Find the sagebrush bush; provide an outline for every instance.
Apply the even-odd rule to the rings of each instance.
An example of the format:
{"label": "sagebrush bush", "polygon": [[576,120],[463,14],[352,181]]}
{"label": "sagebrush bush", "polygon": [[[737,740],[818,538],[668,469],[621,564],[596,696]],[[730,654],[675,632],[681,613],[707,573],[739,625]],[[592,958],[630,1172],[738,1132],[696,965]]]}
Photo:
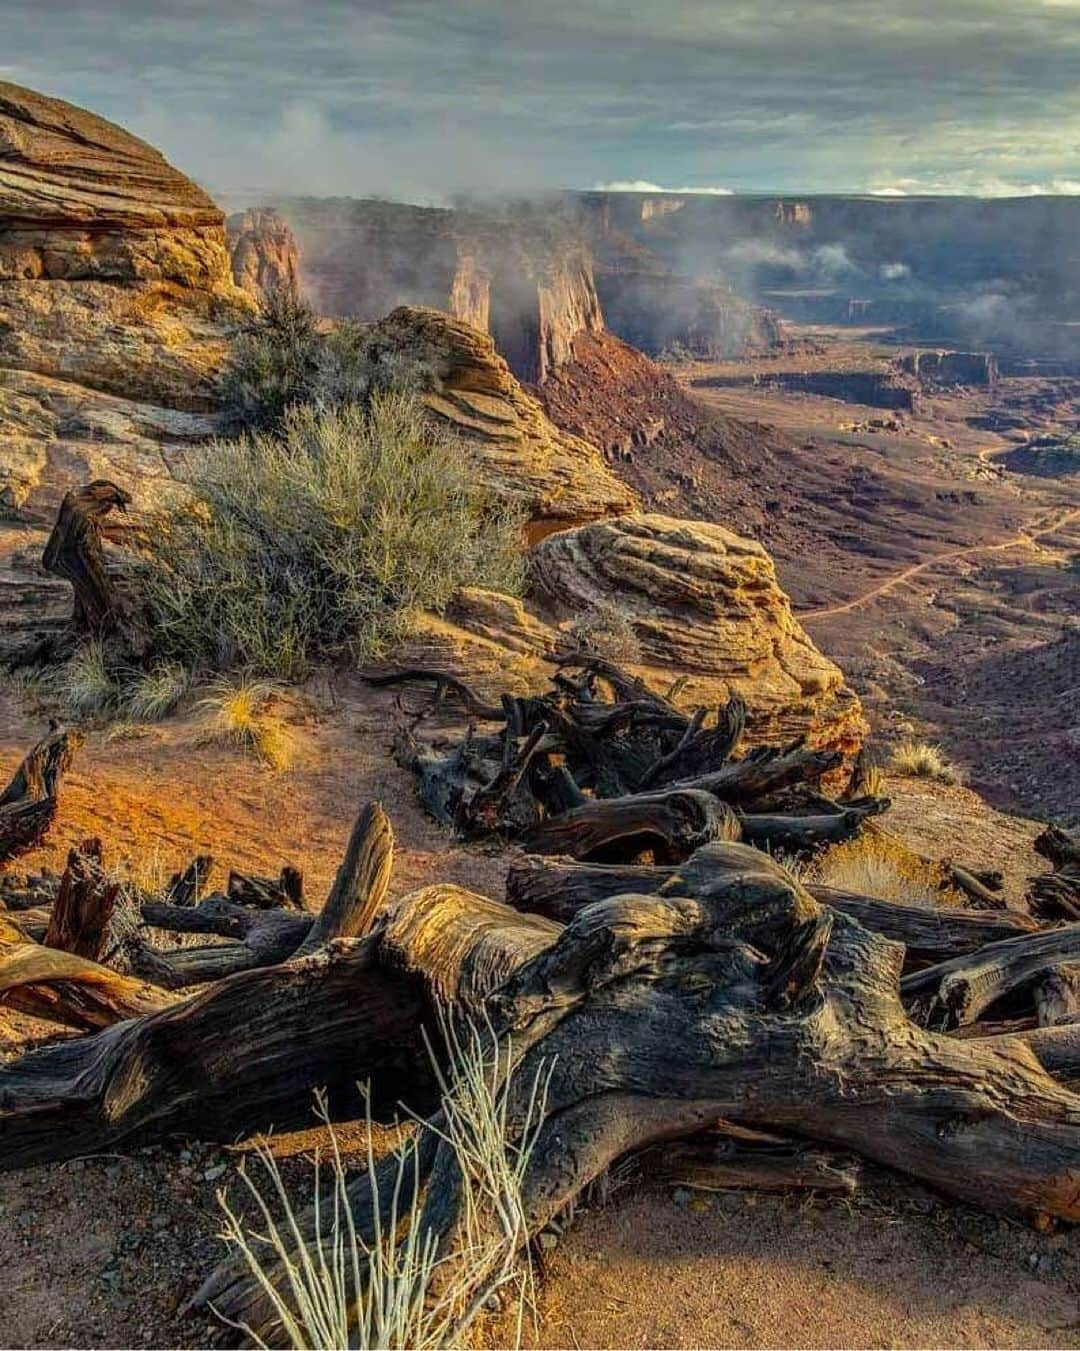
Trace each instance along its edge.
{"label": "sagebrush bush", "polygon": [[100,642],[92,640],[79,647],[58,669],[54,681],[55,692],[67,709],[78,716],[101,713],[115,706],[122,696],[117,673],[110,664],[107,653]]}
{"label": "sagebrush bush", "polygon": [[407,632],[410,619],[419,610],[442,610],[459,586],[476,585],[517,593],[523,584],[521,512],[474,482],[456,437],[433,426],[415,394],[376,392],[365,407],[291,407],[279,434],[258,433],[203,446],[188,469],[194,500],[186,510],[160,522],[146,567],[145,587],[158,656],[196,670],[240,668],[283,679],[301,679],[318,661],[375,658]]}
{"label": "sagebrush bush", "polygon": [[890,759],[890,767],[896,773],[903,776],[927,778],[947,784],[958,784],[962,778],[961,771],[946,758],[939,747],[928,743],[910,740],[899,743],[893,750]]}
{"label": "sagebrush bush", "polygon": [[325,410],[368,401],[376,392],[416,392],[432,385],[435,376],[426,363],[407,357],[371,324],[347,320],[323,330],[317,315],[294,287],[280,287],[267,294],[256,318],[235,338],[221,392],[225,419],[234,431],[271,431],[281,427],[290,408],[304,404]]}

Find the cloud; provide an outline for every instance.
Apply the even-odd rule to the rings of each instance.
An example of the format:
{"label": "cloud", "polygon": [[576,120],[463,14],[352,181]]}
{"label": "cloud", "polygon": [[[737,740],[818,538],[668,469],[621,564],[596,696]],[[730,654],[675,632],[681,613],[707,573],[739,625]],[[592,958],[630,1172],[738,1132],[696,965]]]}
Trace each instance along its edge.
{"label": "cloud", "polygon": [[1080,27],[1077,0],[847,0],[789,0],[763,17],[757,0],[543,0],[183,0],[4,0],[4,67],[10,78],[93,108],[158,143],[180,166],[220,193],[242,183],[276,189],[361,195],[369,191],[436,199],[457,188],[499,192],[615,183],[648,192],[664,191],[654,180],[693,186],[670,191],[869,191],[886,196],[925,192],[1058,192],[1075,190],[1080,178]]}
{"label": "cloud", "polygon": [[723,186],[664,187],[646,180],[635,179],[633,180],[616,180],[594,183],[593,190],[604,192],[687,195],[692,194],[724,196],[732,195],[733,190]]}

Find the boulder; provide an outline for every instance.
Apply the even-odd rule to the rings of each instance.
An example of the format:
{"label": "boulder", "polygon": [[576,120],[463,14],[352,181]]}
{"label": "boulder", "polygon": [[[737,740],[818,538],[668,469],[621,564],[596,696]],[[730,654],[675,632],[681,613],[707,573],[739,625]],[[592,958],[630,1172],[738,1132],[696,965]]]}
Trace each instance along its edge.
{"label": "boulder", "polygon": [[431,413],[458,433],[479,478],[524,502],[534,523],[533,536],[558,524],[572,524],[634,509],[638,503],[633,492],[617,478],[595,446],[552,425],[537,401],[523,389],[487,334],[438,310],[404,305],[373,326],[381,347],[392,352],[399,364],[420,366],[430,373],[432,387],[422,396]]}
{"label": "boulder", "polygon": [[606,601],[617,605],[631,623],[643,653],[639,672],[660,689],[687,675],[678,701],[685,707],[716,706],[736,692],[749,706],[748,742],[773,743],[804,735],[815,745],[855,751],[866,731],[859,702],[837,666],[818,651],[793,616],[789,599],[778,585],[774,563],[761,545],[717,525],[646,514],[597,522],[547,536],[530,555],[534,589],[556,621]]}
{"label": "boulder", "polygon": [[144,142],[92,113],[12,84],[0,83],[0,365],[66,379],[97,389],[189,409],[210,408],[227,333],[253,309],[251,299],[233,284],[222,213],[205,193]]}

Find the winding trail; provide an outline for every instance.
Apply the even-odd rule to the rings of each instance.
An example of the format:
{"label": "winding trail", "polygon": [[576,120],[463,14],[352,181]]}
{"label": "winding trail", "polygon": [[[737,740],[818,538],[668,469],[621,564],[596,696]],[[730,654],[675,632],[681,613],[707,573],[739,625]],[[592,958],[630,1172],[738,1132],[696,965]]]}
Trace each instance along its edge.
{"label": "winding trail", "polygon": [[920,574],[946,562],[979,554],[996,552],[1033,544],[1042,537],[1054,533],[1080,518],[1080,508],[1073,508],[1036,530],[1022,530],[1008,539],[994,544],[982,544],[949,551],[935,555],[919,563],[910,566],[848,602],[829,607],[796,613],[794,617],[801,622],[828,617],[852,611],[892,590]]}

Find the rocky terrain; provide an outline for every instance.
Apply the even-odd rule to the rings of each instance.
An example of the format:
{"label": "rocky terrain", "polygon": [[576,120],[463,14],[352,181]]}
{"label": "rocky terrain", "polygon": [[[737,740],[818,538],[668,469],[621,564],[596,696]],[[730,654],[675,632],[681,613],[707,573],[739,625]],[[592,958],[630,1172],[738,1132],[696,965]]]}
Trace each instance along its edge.
{"label": "rocky terrain", "polygon": [[[772,318],[672,252],[695,202],[629,199],[604,226],[652,254],[621,293],[639,315],[678,297],[696,316],[646,343],[743,358],[658,365],[608,329],[604,276],[576,230],[535,220],[523,227],[383,203],[301,204],[231,219],[151,148],[93,115],[7,84],[0,91],[0,658],[14,656],[70,618],[71,587],[42,568],[42,547],[65,491],[101,477],[130,491],[133,519],[182,492],[185,454],[219,430],[218,391],[230,340],[268,289],[300,279],[330,317],[360,316],[373,348],[429,375],[420,398],[479,480],[518,502],[524,516],[529,582],[523,598],[467,587],[440,614],[421,614],[389,661],[461,677],[484,699],[549,691],[551,712],[572,693],[585,719],[600,710],[587,683],[554,685],[552,657],[580,621],[613,609],[626,631],[627,717],[646,713],[687,732],[652,768],[696,751],[697,707],[731,719],[739,749],[775,748],[748,765],[775,764],[778,744],[806,737],[824,766],[853,758],[868,730],[939,735],[997,803],[1071,821],[1077,800],[1076,563],[1080,510],[1066,475],[1028,476],[998,462],[1076,418],[1075,392],[999,377],[986,354],[912,350],[822,333],[781,334]],[[692,1198],[677,1181],[603,1208],[597,1193],[579,1229],[546,1228],[538,1247],[547,1274],[529,1344],[644,1344],[834,1342],[854,1326],[859,1341],[1072,1344],[1079,1319],[1076,1245],[1039,1204],[1041,1230],[941,1203],[915,1185],[897,1191],[881,1167],[857,1197],[808,1203]],[[495,907],[471,994],[506,969],[516,931],[495,898],[521,853],[462,841],[424,816],[400,752],[403,715],[432,716],[347,672],[328,671],[278,696],[300,749],[290,772],[276,776],[232,746],[206,746],[196,704],[154,725],[89,719],[52,831],[33,864],[54,874],[77,843],[96,835],[117,868],[169,875],[199,851],[252,873],[295,864],[311,897],[327,896],[358,804],[379,797],[397,833],[391,900],[436,881],[455,904]],[[108,1150],[0,1177],[1,1339],[10,1345],[201,1345],[218,1333],[181,1310],[212,1263],[218,1185],[237,1190],[231,1149],[171,1142],[114,1158]],[[820,904],[759,853],[731,905],[764,890],[750,948],[688,892],[671,908],[598,932],[606,945],[545,974],[543,995],[605,999],[602,961],[616,962],[612,1008],[627,1027],[643,1025],[632,999],[661,994],[675,1014],[704,1009],[730,977],[754,1025],[775,1018],[801,1067],[848,1017],[854,1045],[879,1037],[904,951]],[[904,849],[996,872],[1022,932],[1035,925],[1023,902],[1038,826],[994,811],[975,792],[890,779],[836,813],[845,832],[894,801],[890,826]],[[979,1180],[950,1161],[989,1120],[1015,1141],[1016,1116],[998,1110],[924,1123],[937,1183],[971,1201]],[[34,691],[7,680],[0,688],[0,748],[6,779],[50,710]],[[1028,1050],[976,1049],[1004,1093],[1039,1077],[1024,1101],[1068,1102]],[[58,1037],[54,1024],[0,1009],[3,1058]],[[138,1107],[172,1041],[162,1035],[110,1101],[118,1113]],[[814,239],[816,205],[771,202],[768,230]],[[315,1131],[278,1138],[291,1186],[306,1188]],[[625,1073],[629,1050],[604,1039],[605,1056],[567,1055],[579,1076]],[[854,1111],[841,1090],[826,1139],[859,1137],[851,1116],[879,1109],[881,1090]],[[296,968],[301,982],[360,951],[349,934]],[[381,999],[374,968],[338,1008],[342,1027]],[[549,920],[515,916],[538,957],[560,932]],[[673,1279],[645,1313],[637,1293],[660,1257]],[[612,1140],[640,1108],[639,1093],[619,1093]],[[1061,1215],[1076,1208],[1054,1176],[1038,1182]],[[715,830],[741,830],[750,817],[715,807]],[[719,1037],[731,1008],[686,1024]],[[499,706],[507,731],[530,708],[508,697]],[[798,783],[781,806],[805,789],[816,816],[837,804]],[[870,1000],[849,975],[876,958]],[[965,1266],[946,1299],[935,1293],[948,1264]],[[817,1233],[811,1256],[792,1237],[796,1221]],[[415,1069],[414,1047],[387,1038],[397,1061]],[[675,972],[703,931],[695,967]],[[841,1059],[819,1081],[844,1085]],[[365,1145],[348,1125],[350,1159]],[[894,388],[909,402],[873,403]],[[766,1053],[759,1083],[778,1075]]]}

